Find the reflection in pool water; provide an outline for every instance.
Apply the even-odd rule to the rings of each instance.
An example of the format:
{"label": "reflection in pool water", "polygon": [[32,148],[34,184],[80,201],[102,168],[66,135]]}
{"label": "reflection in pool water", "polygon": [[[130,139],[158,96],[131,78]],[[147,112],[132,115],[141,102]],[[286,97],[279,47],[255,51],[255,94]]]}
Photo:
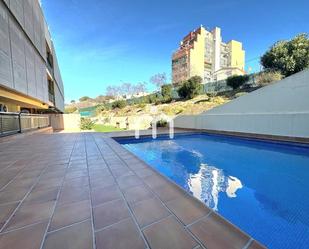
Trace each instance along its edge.
{"label": "reflection in pool water", "polygon": [[225,192],[229,198],[235,198],[237,190],[243,188],[241,181],[237,177],[231,176],[225,176],[223,170],[217,168],[213,166],[209,166],[206,164],[200,164],[200,171],[196,174],[190,176],[188,183],[191,193],[196,197],[204,201],[208,207],[212,208],[213,210],[218,211],[218,207],[219,195],[220,192]]}

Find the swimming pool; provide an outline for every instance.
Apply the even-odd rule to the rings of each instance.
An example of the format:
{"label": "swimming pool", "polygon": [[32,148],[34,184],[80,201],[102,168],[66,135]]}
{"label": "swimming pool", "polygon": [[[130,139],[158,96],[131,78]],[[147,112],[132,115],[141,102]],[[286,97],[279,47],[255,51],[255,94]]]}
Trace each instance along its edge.
{"label": "swimming pool", "polygon": [[292,144],[277,143],[245,139],[218,135],[200,134],[182,135],[176,135],[174,139],[170,139],[166,136],[162,136],[154,140],[150,138],[134,139],[116,139],[127,149],[176,183],[190,193],[204,202],[211,208],[271,249],[309,249],[309,147]]}

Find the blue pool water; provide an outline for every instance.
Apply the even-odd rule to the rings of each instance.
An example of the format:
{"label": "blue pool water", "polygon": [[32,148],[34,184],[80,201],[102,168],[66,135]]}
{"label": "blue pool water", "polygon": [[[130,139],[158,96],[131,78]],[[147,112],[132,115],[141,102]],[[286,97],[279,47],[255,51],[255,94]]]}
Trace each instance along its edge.
{"label": "blue pool water", "polygon": [[154,140],[150,138],[134,139],[123,139],[117,140],[130,151],[175,182],[193,195],[206,203],[206,204],[256,239],[260,241],[270,248],[277,249],[309,249],[309,147],[258,141],[222,136],[202,134],[191,134],[189,135],[177,135],[174,140],[164,136]]}

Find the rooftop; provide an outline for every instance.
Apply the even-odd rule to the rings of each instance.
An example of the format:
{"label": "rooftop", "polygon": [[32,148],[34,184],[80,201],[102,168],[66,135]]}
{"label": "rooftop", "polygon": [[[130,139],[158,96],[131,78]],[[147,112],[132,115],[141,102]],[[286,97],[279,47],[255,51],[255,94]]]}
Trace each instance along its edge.
{"label": "rooftop", "polygon": [[9,248],[38,249],[61,248],[86,249],[95,248],[99,249],[146,248],[160,249],[177,248],[245,248],[254,249],[263,248],[260,244],[225,220],[163,176],[141,161],[111,138],[111,136],[127,136],[133,133],[123,133],[105,135],[97,133],[63,133],[37,134],[0,143],[0,249]]}

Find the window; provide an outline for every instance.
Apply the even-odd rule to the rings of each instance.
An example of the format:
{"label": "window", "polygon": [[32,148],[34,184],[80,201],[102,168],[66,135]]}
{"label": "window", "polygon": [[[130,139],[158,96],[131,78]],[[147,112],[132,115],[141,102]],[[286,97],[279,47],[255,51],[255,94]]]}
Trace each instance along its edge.
{"label": "window", "polygon": [[52,70],[53,68],[53,57],[52,52],[48,44],[47,43],[46,41],[46,58],[49,69]]}
{"label": "window", "polygon": [[54,105],[55,103],[55,99],[54,88],[54,84],[52,80],[48,79],[48,91],[49,101],[53,103]]}

